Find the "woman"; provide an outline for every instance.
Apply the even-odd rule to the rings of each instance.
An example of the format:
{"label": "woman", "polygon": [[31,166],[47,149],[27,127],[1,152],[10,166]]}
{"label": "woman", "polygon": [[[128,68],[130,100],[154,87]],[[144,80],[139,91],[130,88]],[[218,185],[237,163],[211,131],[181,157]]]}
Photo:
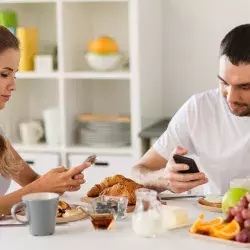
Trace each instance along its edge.
{"label": "woman", "polygon": [[[63,167],[59,167],[52,170],[42,176],[40,176],[32,170],[29,166],[14,149],[8,140],[5,138],[2,130],[0,130],[0,214],[9,214],[12,205],[20,201],[22,196],[29,193],[38,192],[53,192],[62,194],[66,191],[76,191],[80,189],[80,185],[85,182],[84,177],[81,173],[84,169],[90,166],[90,163],[85,163],[72,169],[68,170]],[[17,72],[20,58],[19,43],[17,39],[9,30],[2,26],[0,26],[0,109],[4,108],[6,103],[10,99],[12,91],[16,91],[15,78],[15,73]],[[10,185],[11,179],[23,187],[15,192],[5,195],[4,196]]]}

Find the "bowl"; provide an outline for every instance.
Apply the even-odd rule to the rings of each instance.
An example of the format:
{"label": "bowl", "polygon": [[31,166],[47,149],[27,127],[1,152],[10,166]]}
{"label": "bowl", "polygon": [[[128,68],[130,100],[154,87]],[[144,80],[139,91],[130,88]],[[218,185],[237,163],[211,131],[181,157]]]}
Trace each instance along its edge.
{"label": "bowl", "polygon": [[104,54],[100,54],[89,52],[85,54],[85,58],[89,66],[93,69],[97,71],[106,71],[114,69],[120,62],[122,57],[120,53]]}

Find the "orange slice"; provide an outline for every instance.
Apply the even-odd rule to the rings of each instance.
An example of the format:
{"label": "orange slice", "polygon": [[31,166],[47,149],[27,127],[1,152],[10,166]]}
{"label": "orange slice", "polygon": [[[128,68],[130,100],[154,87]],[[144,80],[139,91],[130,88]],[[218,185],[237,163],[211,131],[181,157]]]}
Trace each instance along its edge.
{"label": "orange slice", "polygon": [[212,227],[217,227],[223,224],[223,219],[221,217],[217,217],[219,218],[216,218],[210,221],[201,222],[199,226],[199,230],[202,231],[210,233],[209,232]]}
{"label": "orange slice", "polygon": [[228,240],[230,240],[234,239],[236,235],[240,232],[240,227],[239,223],[234,220],[227,224],[225,224],[225,226],[220,229],[215,227],[211,228],[211,236]]}
{"label": "orange slice", "polygon": [[199,230],[200,224],[201,224],[204,217],[204,215],[205,214],[201,213],[197,220],[194,222],[189,231],[191,232],[189,233],[195,233]]}

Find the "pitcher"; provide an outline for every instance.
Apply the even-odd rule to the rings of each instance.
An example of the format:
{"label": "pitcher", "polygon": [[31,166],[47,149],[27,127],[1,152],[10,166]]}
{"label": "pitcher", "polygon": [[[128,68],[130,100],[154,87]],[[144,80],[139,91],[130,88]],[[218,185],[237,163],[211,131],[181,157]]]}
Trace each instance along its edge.
{"label": "pitcher", "polygon": [[143,237],[154,237],[164,232],[163,217],[162,205],[161,204],[157,199],[157,193],[156,191],[143,188],[135,190],[136,198],[136,206],[132,216],[132,226],[135,233]]}

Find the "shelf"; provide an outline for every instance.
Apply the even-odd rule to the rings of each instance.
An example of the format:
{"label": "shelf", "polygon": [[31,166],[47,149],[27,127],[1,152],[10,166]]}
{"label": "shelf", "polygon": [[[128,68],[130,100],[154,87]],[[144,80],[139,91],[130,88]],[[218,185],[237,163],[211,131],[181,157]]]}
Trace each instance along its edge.
{"label": "shelf", "polygon": [[129,80],[130,78],[130,73],[125,71],[115,72],[94,72],[88,71],[90,72],[69,72],[64,74],[64,78],[67,79],[112,79]]}
{"label": "shelf", "polygon": [[21,152],[25,152],[42,153],[59,153],[61,150],[61,148],[56,146],[51,146],[44,143],[37,144],[31,145],[26,145],[19,143],[14,143],[12,144],[16,151]]}
{"label": "shelf", "polygon": [[98,148],[75,146],[70,147],[66,148],[66,153],[73,153],[78,154],[76,153],[98,154],[118,155],[132,155],[132,149],[131,147],[113,148]]}
{"label": "shelf", "polygon": [[48,73],[44,73],[28,72],[17,72],[16,75],[17,79],[55,79],[59,78],[59,74],[56,72]]}
{"label": "shelf", "polygon": [[56,0],[2,0],[0,1],[0,5],[3,4],[7,4],[16,3],[21,4],[19,3],[24,4],[22,3],[26,4],[30,4],[43,3],[56,3]]}

